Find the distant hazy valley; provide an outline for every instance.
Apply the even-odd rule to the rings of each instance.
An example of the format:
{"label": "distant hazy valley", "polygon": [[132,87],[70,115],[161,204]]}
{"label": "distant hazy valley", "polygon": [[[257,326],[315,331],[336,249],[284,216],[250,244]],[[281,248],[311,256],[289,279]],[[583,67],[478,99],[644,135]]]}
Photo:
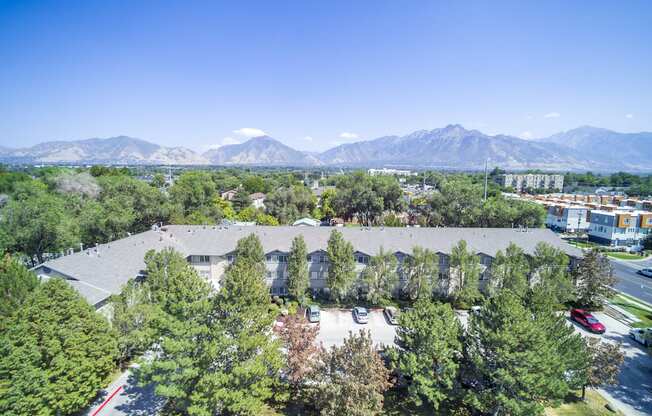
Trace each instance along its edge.
{"label": "distant hazy valley", "polygon": [[388,166],[413,168],[472,169],[482,168],[487,158],[491,166],[499,166],[506,169],[581,170],[606,171],[652,171],[652,132],[623,133],[592,127],[582,127],[537,140],[526,140],[506,135],[489,136],[476,130],[468,130],[459,125],[450,125],[443,128],[417,131],[404,136],[386,136],[371,140],[344,144],[319,153],[298,151],[271,137],[257,137],[240,144],[226,145],[200,154],[184,147],[166,147],[142,140],[124,136],[101,139],[97,138],[74,141],[52,141],[21,149],[0,148],[0,163],[123,164],[216,165],[285,166],[308,167],[321,166],[366,167]]}

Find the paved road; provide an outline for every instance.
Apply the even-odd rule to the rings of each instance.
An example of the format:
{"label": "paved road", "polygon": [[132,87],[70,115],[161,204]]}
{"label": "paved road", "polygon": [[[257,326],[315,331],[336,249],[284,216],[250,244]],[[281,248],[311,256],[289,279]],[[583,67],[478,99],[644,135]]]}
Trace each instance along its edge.
{"label": "paved road", "polygon": [[145,388],[138,387],[133,373],[138,369],[134,367],[126,371],[115,381],[101,393],[99,398],[94,403],[82,416],[149,416],[156,415],[159,411],[163,402],[153,394],[153,385]]}
{"label": "paved road", "polygon": [[652,304],[652,278],[639,275],[635,271],[645,268],[652,268],[652,260],[636,261],[631,261],[611,260],[615,274],[619,280],[615,286],[616,289],[630,295],[641,299]]}
{"label": "paved road", "polygon": [[644,350],[642,346],[631,339],[628,334],[630,327],[600,312],[593,313],[606,326],[607,332],[601,336],[590,334],[576,324],[575,327],[586,336],[600,337],[603,341],[616,342],[621,342],[625,356],[625,360],[619,376],[619,384],[612,386],[607,386],[599,389],[601,394],[626,415],[637,416],[652,415],[652,356]]}

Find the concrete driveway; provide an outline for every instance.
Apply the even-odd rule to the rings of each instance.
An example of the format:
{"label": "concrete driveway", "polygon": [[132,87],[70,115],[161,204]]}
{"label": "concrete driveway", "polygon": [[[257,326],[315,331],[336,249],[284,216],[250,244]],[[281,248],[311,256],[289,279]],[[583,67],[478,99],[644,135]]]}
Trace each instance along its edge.
{"label": "concrete driveway", "polygon": [[319,325],[320,329],[316,340],[321,343],[327,348],[336,345],[342,345],[344,340],[349,334],[349,332],[357,333],[361,330],[366,330],[370,331],[374,343],[378,345],[394,345],[394,340],[396,327],[388,323],[384,316],[382,310],[369,310],[369,322],[366,324],[359,324],[355,322],[351,309],[326,309],[321,311],[321,317]]}
{"label": "concrete driveway", "polygon": [[594,315],[606,326],[606,332],[602,335],[591,334],[577,325],[574,326],[585,336],[598,337],[607,342],[621,342],[625,356],[625,360],[619,376],[619,383],[614,386],[606,386],[599,389],[600,393],[615,406],[625,414],[635,416],[652,415],[652,356],[644,350],[642,346],[629,337],[630,327],[601,312],[595,312]]}

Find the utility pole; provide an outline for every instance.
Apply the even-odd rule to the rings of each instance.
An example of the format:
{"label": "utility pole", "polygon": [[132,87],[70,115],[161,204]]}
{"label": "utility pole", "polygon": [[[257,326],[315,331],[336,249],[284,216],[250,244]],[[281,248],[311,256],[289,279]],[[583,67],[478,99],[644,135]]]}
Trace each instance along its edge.
{"label": "utility pole", "polygon": [[485,171],[484,190],[484,200],[485,202],[487,198],[487,194],[488,176],[488,159],[489,161],[488,157],[485,161]]}

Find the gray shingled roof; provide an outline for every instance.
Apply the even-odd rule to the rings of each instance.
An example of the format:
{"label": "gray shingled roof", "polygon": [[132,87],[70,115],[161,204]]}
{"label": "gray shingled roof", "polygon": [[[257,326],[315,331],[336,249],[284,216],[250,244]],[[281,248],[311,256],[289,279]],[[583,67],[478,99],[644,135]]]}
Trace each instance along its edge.
{"label": "gray shingled roof", "polygon": [[[168,225],[157,231],[149,231],[99,246],[96,252],[95,248],[49,261],[42,265],[79,281],[72,284],[94,305],[112,294],[117,294],[129,279],[137,276],[145,268],[144,255],[150,249],[160,250],[166,247],[174,248],[184,255],[226,255],[234,250],[238,240],[252,233],[259,237],[265,252],[290,250],[292,239],[298,235],[303,235],[309,252],[326,249],[332,227],[248,226],[206,226]],[[421,246],[442,253],[450,253],[453,246],[463,239],[467,241],[469,247],[473,250],[493,257],[498,250],[503,250],[512,242],[531,255],[538,242],[545,242],[562,250],[571,256],[581,257],[582,251],[569,245],[548,229],[530,229],[526,232],[503,228],[372,228],[358,227],[354,228],[337,228],[343,235],[344,239],[351,242],[356,250],[373,256],[381,246],[387,251],[411,253],[413,246]]]}

